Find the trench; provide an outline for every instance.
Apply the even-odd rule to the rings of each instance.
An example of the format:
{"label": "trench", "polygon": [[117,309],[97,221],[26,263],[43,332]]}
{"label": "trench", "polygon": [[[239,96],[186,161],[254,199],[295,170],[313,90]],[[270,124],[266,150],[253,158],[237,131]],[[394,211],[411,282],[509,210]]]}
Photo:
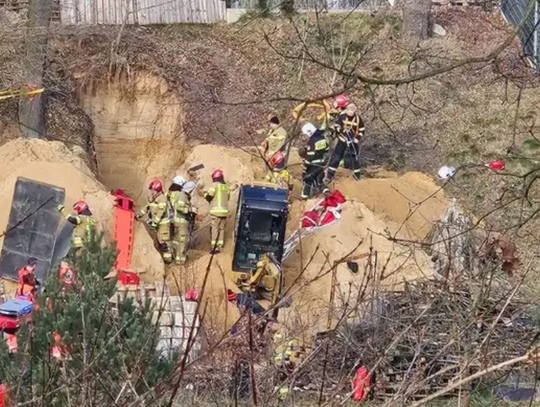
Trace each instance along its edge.
{"label": "trench", "polygon": [[136,75],[128,91],[125,84],[113,81],[92,91],[80,94],[80,102],[83,109],[93,122],[95,134],[95,144],[97,156],[98,174],[100,181],[110,189],[121,189],[136,200],[144,196],[149,180],[155,177],[161,178],[167,187],[168,180],[181,165],[188,149],[185,135],[183,129],[184,113],[181,107],[181,101],[168,87],[164,80],[150,73],[143,72]]}

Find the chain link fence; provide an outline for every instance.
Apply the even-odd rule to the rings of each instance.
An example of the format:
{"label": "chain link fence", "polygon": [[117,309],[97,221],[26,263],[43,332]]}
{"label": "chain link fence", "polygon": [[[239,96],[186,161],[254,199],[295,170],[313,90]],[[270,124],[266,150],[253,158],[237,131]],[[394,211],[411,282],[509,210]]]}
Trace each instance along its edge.
{"label": "chain link fence", "polygon": [[540,20],[538,0],[502,0],[501,7],[501,11],[503,16],[511,26],[518,27],[525,18],[524,27],[520,30],[519,35],[523,49],[524,56],[527,57],[533,67],[540,70],[539,56],[540,52],[538,39],[540,27],[539,19]]}
{"label": "chain link fence", "polygon": [[[338,10],[358,10],[378,8],[382,7],[389,6],[389,0],[295,0],[290,4],[294,4],[294,9],[299,10],[317,10],[321,11]],[[284,0],[230,0],[228,7],[232,8],[251,9],[267,9],[271,11],[279,10],[282,3],[284,3]]]}

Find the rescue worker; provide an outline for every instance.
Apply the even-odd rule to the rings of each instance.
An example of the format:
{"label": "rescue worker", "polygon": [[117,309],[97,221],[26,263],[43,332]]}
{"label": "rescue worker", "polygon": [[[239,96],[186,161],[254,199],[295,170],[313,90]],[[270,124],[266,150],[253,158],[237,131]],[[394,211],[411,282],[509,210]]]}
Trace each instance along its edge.
{"label": "rescue worker", "polygon": [[285,145],[288,135],[286,130],[281,126],[280,121],[276,114],[271,114],[268,118],[270,128],[264,141],[262,147],[264,156],[268,160],[276,153],[282,150]]}
{"label": "rescue worker", "polygon": [[68,213],[63,205],[58,205],[57,209],[60,211],[67,221],[74,225],[74,229],[72,239],[72,247],[75,255],[79,254],[85,240],[86,241],[95,230],[96,221],[93,219],[92,214],[88,205],[85,201],[80,200],[74,203],[72,213]]}
{"label": "rescue worker", "polygon": [[265,178],[266,181],[276,184],[280,187],[288,190],[292,190],[292,178],[289,172],[285,167],[286,162],[284,154],[280,151],[279,151],[273,155],[269,161],[270,169]]}
{"label": "rescue worker", "polygon": [[226,183],[224,179],[224,174],[222,170],[217,169],[213,171],[211,175],[213,183],[209,189],[204,193],[204,197],[210,204],[210,222],[211,244],[212,248],[210,253],[218,253],[224,247],[224,230],[229,210],[228,209],[228,203],[230,196],[230,188]]}
{"label": "rescue worker", "polygon": [[239,309],[241,313],[243,313],[249,310],[255,314],[255,315],[262,316],[266,314],[267,310],[258,303],[254,298],[253,294],[249,293],[236,293],[229,289],[227,291],[227,298],[228,302],[235,303]]}
{"label": "rescue worker", "polygon": [[357,107],[353,104],[349,104],[343,113],[340,114],[336,120],[335,125],[336,132],[338,139],[328,166],[327,180],[333,179],[342,159],[345,159],[345,166],[353,170],[353,176],[357,181],[360,177],[359,148],[359,141],[364,136],[365,128],[363,121],[357,111]]}
{"label": "rescue worker", "polygon": [[183,191],[183,187],[186,181],[182,176],[175,176],[172,184],[169,189],[167,196],[173,221],[173,233],[172,240],[174,260],[179,264],[185,264],[187,257],[187,246],[189,239],[190,227],[192,212],[191,210],[190,197],[187,193]]}
{"label": "rescue worker", "polygon": [[301,358],[305,352],[305,350],[300,344],[298,340],[290,338],[286,330],[278,325],[276,321],[270,321],[267,326],[272,335],[273,351],[273,362],[277,370],[276,383],[274,390],[282,400],[289,395],[288,387],[286,383],[287,378],[292,375]]}
{"label": "rescue worker", "polygon": [[[16,294],[20,294],[19,289],[21,289],[24,283],[23,279],[25,275],[31,275],[35,277],[35,272],[37,265],[38,259],[34,257],[30,257],[28,260],[26,265],[22,267],[18,270],[18,288]],[[37,279],[34,278],[35,283],[36,281],[36,285],[38,288],[40,284]]]}
{"label": "rescue worker", "polygon": [[324,188],[324,170],[326,163],[326,155],[329,149],[328,143],[322,131],[318,129],[311,123],[306,123],[302,128],[303,135],[308,138],[307,146],[302,154],[304,162],[303,177],[303,186],[301,196],[304,200],[314,195],[318,189]]}
{"label": "rescue worker", "polygon": [[170,230],[171,220],[169,213],[167,198],[163,190],[163,183],[158,179],[152,179],[149,184],[150,195],[148,198],[148,202],[147,206],[137,213],[135,217],[138,221],[147,216],[149,226],[156,231],[158,244],[164,261],[168,263],[172,261],[172,255],[170,247]]}
{"label": "rescue worker", "polygon": [[23,277],[23,284],[17,288],[17,293],[15,298],[30,301],[34,304],[34,309],[38,311],[38,307],[35,296],[36,288],[36,282],[35,278],[33,274],[25,274]]}

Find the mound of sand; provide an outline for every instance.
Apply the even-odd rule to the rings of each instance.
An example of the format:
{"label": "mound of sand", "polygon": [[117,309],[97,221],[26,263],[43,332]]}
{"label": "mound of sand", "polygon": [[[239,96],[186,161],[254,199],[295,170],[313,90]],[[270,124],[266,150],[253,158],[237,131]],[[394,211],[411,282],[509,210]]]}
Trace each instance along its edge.
{"label": "mound of sand", "polygon": [[[335,187],[343,192],[348,200],[343,209],[343,217],[340,222],[305,237],[295,252],[284,263],[286,288],[297,282],[291,290],[293,305],[280,314],[286,325],[299,327],[299,332],[313,332],[325,328],[332,281],[330,270],[332,264],[347,254],[356,255],[369,252],[371,246],[377,253],[377,264],[370,270],[378,275],[377,284],[387,289],[399,289],[403,282],[426,277],[430,274],[431,263],[425,253],[410,246],[393,242],[386,236],[395,236],[400,239],[421,238],[428,232],[430,221],[439,219],[445,207],[444,196],[433,181],[421,174],[412,173],[401,176],[389,174],[390,178],[367,179],[357,182],[347,178],[338,177]],[[173,270],[169,277],[180,291],[188,287],[200,287],[208,270],[206,293],[208,323],[218,331],[229,328],[238,318],[238,312],[235,306],[227,303],[225,293],[228,288],[238,291],[228,276],[232,263],[234,219],[231,213],[226,230],[226,246],[224,251],[210,260],[207,228],[203,227],[198,233],[197,249],[190,252],[191,260],[186,269]],[[201,163],[205,164],[205,169],[199,172],[200,192],[211,183],[210,176],[213,169],[218,167],[224,170],[227,181],[235,188],[242,183],[262,179],[265,171],[261,161],[250,153],[227,147],[201,145],[196,147],[188,157],[184,166],[175,173],[184,175],[187,168]],[[336,301],[344,301],[348,293],[358,291],[366,274],[368,259],[357,259],[360,271],[354,275],[344,264],[337,267]],[[301,214],[317,200],[305,202],[294,200],[290,212],[288,230],[294,230],[299,223]],[[193,199],[203,219],[209,206],[200,196]],[[236,207],[236,193],[233,197],[230,207],[232,214]]]}
{"label": "mound of sand", "polygon": [[[16,139],[0,147],[0,171],[3,175],[0,184],[0,198],[4,204],[0,209],[0,224],[7,225],[16,179],[20,176],[66,188],[66,198],[65,203],[68,208],[77,200],[82,199],[87,201],[95,217],[99,222],[108,240],[112,242],[113,208],[113,199],[106,189],[95,177],[82,158],[85,153],[81,148],[77,147],[70,149],[60,142],[53,141]],[[137,224],[135,231],[134,251],[132,264],[134,269],[142,273],[142,279],[154,279],[164,274],[164,266],[159,253],[155,250],[153,242],[142,224]]]}

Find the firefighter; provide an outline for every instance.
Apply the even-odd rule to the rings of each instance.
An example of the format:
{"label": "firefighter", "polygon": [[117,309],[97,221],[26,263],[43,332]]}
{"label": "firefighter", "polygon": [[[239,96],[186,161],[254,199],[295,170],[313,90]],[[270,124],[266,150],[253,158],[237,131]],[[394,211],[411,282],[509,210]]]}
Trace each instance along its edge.
{"label": "firefighter", "polygon": [[353,176],[357,181],[360,177],[359,150],[359,140],[363,137],[365,129],[363,121],[357,111],[357,107],[353,104],[349,104],[343,113],[338,116],[335,123],[335,128],[338,139],[331,158],[329,164],[327,175],[327,180],[332,180],[342,159],[344,159],[347,167],[353,169]]}
{"label": "firefighter", "polygon": [[162,182],[158,179],[151,179],[149,186],[150,194],[147,206],[136,214],[136,219],[140,220],[147,216],[149,226],[156,231],[158,244],[164,261],[168,263],[172,261],[172,254],[170,248],[170,229],[171,219],[169,215],[169,211],[167,197],[164,193]]}
{"label": "firefighter", "polygon": [[281,151],[285,144],[288,136],[287,131],[281,126],[279,118],[275,114],[271,114],[268,118],[270,128],[264,141],[262,147],[264,156],[267,160],[271,158],[276,152]]}
{"label": "firefighter", "polygon": [[80,200],[74,203],[72,213],[68,213],[63,205],[58,205],[57,209],[60,211],[67,221],[74,225],[74,228],[72,240],[72,248],[76,256],[79,253],[84,241],[86,241],[95,230],[96,221],[93,219],[92,214],[88,205],[85,201]]}
{"label": "firefighter", "polygon": [[329,149],[328,143],[322,131],[318,129],[311,123],[306,123],[302,128],[303,135],[308,138],[307,146],[302,154],[304,159],[303,182],[303,186],[301,196],[304,200],[312,196],[319,189],[323,188],[324,184],[324,168],[326,164],[326,155]]}
{"label": "firefighter", "polygon": [[271,170],[267,174],[265,178],[266,181],[276,184],[280,187],[288,190],[292,190],[292,179],[290,174],[286,168],[286,162],[284,154],[280,150],[270,158],[269,163]]}
{"label": "firefighter", "polygon": [[187,181],[181,176],[175,176],[172,184],[169,189],[167,196],[173,221],[173,233],[172,240],[174,261],[180,264],[185,264],[187,257],[187,245],[189,241],[190,224],[192,220],[192,214],[190,201],[190,197],[187,193],[183,191],[183,187]]}
{"label": "firefighter", "polygon": [[204,193],[204,197],[210,204],[210,222],[211,244],[212,248],[210,253],[218,253],[224,247],[224,230],[228,214],[228,203],[230,196],[230,187],[225,183],[223,170],[217,169],[212,172],[211,178],[212,176],[213,185]]}
{"label": "firefighter", "polygon": [[[28,260],[26,265],[22,267],[18,270],[18,287],[17,294],[19,294],[19,288],[23,287],[24,281],[23,279],[25,275],[30,275],[35,276],[35,271],[37,266],[38,260],[38,259],[34,257],[30,257]],[[34,279],[38,288],[40,284],[37,279],[34,278]]]}

